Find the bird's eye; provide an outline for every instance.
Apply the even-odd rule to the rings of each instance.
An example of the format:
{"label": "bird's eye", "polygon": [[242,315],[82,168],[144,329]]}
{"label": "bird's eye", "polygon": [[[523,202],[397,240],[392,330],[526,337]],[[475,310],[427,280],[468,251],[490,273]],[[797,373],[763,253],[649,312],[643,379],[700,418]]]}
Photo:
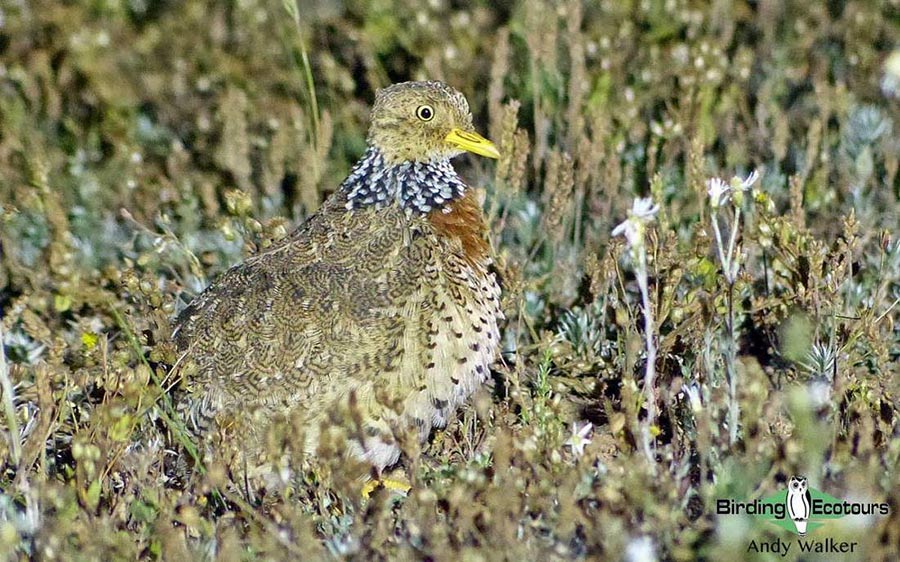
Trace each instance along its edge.
{"label": "bird's eye", "polygon": [[416,110],[416,116],[423,121],[430,121],[434,116],[434,111],[432,107],[428,105],[421,105]]}

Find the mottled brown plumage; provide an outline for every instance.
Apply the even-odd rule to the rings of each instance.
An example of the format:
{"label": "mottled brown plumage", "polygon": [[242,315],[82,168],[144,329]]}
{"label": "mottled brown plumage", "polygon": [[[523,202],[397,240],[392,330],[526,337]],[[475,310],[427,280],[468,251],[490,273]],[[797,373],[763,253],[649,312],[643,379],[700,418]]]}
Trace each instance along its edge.
{"label": "mottled brown plumage", "polygon": [[[499,287],[490,267],[485,221],[478,200],[455,173],[448,159],[466,150],[496,158],[495,147],[473,131],[467,102],[457,91],[435,81],[398,84],[379,92],[373,111],[368,150],[338,191],[311,218],[286,239],[226,272],[184,310],[176,321],[175,341],[189,365],[178,402],[192,429],[201,435],[230,434],[236,441],[237,461],[252,468],[264,466],[265,432],[275,420],[290,420],[304,435],[300,446],[305,454],[316,452],[324,432],[343,429],[348,452],[380,469],[397,461],[400,451],[395,436],[411,427],[422,440],[432,428],[444,426],[457,407],[484,381],[498,350]],[[345,411],[361,428],[335,428],[336,413]]]}

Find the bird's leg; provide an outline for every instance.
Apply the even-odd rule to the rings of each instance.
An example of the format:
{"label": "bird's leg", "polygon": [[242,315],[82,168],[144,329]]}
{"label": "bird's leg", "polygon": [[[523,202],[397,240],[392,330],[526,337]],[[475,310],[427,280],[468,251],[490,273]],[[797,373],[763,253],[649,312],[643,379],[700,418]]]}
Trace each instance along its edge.
{"label": "bird's leg", "polygon": [[398,493],[404,496],[406,496],[411,489],[411,485],[408,483],[401,480],[393,479],[388,479],[386,478],[381,480],[382,486],[387,489]]}
{"label": "bird's leg", "polygon": [[384,478],[379,470],[373,467],[373,477],[368,481],[364,485],[361,492],[363,498],[368,499],[374,491],[383,488],[397,493],[400,495],[406,496],[411,489],[411,485],[403,480],[392,478]]}

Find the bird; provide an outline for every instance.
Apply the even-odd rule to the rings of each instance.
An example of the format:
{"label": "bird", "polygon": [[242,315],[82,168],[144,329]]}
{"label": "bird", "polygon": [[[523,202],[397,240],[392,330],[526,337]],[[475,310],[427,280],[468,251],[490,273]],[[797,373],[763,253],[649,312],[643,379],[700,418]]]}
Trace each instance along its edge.
{"label": "bird", "polygon": [[807,478],[803,476],[792,476],[790,480],[786,497],[786,503],[788,512],[795,525],[798,535],[802,537],[806,536],[808,521],[810,514],[811,496],[808,486]]}
{"label": "bird", "polygon": [[376,474],[399,461],[404,431],[425,442],[433,428],[444,428],[459,407],[486,381],[500,345],[501,291],[479,194],[459,176],[449,160],[466,152],[494,159],[500,155],[496,145],[476,132],[467,99],[459,91],[437,80],[396,83],[378,91],[371,111],[366,150],[334,193],[292,234],[223,273],[175,317],[173,337],[184,372],[175,403],[189,431],[205,441],[231,439],[229,462],[251,476],[263,473],[278,459],[265,444],[271,427],[291,427],[289,439],[305,458],[317,456],[334,439],[343,444],[341,454],[374,469]]}

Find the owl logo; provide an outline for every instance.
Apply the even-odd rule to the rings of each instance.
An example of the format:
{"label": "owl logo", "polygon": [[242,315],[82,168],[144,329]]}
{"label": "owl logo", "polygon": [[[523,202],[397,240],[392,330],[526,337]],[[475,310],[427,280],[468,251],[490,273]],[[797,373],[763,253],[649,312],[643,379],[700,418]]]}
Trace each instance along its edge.
{"label": "owl logo", "polygon": [[802,537],[806,535],[807,525],[811,509],[811,496],[808,487],[807,478],[802,476],[792,476],[789,483],[786,500],[786,504],[787,510],[796,527],[798,534]]}

